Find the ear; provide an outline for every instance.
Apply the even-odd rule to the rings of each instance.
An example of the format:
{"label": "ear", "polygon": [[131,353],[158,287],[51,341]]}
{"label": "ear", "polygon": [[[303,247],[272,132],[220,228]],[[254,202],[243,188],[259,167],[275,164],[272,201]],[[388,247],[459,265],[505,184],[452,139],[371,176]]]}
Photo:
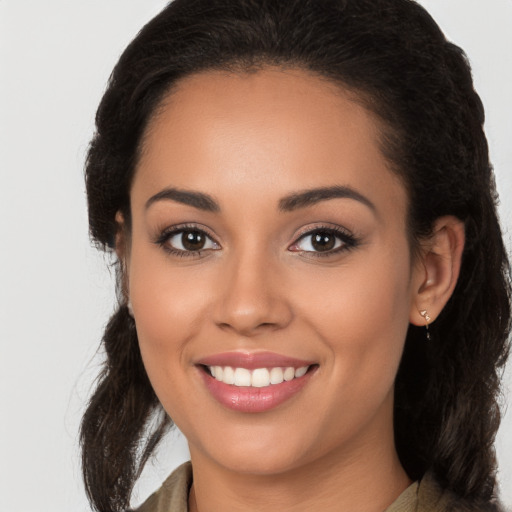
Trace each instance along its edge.
{"label": "ear", "polygon": [[[441,312],[454,291],[460,271],[465,239],[464,223],[452,215],[439,218],[435,223],[432,236],[423,243],[419,260],[415,266],[413,280],[413,291],[415,295],[411,301],[410,322],[415,325],[422,326],[435,320]],[[425,319],[425,314],[425,310],[429,318]]]}

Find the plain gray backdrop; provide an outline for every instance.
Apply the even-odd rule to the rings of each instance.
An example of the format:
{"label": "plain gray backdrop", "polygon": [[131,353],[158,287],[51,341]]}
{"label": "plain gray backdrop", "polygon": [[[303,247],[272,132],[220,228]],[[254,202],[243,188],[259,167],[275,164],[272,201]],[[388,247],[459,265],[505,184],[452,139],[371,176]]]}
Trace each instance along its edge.
{"label": "plain gray backdrop", "polygon": [[[84,154],[93,131],[94,114],[111,70],[123,49],[145,22],[167,3],[163,0],[0,0],[0,401],[0,510],[7,512],[84,512],[89,510],[81,483],[77,435],[80,418],[101,359],[95,355],[104,326],[114,306],[113,280],[108,270],[108,260],[90,247],[83,179]],[[487,109],[486,129],[502,202],[500,212],[507,245],[511,248],[512,208],[512,0],[421,0],[450,38],[466,50],[474,69],[475,83]],[[162,446],[155,460],[149,464],[135,491],[139,502],[160,483],[171,469],[187,458],[187,448],[180,434],[173,434]],[[512,506],[512,411],[506,413],[497,443],[503,500]],[[510,367],[504,379],[510,390],[512,371]]]}

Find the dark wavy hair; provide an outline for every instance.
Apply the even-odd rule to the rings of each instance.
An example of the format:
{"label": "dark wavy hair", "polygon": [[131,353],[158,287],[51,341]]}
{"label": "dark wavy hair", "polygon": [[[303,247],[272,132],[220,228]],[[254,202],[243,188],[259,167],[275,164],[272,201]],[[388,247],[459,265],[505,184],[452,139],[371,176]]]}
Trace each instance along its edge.
{"label": "dark wavy hair", "polygon": [[[431,329],[432,341],[426,344],[424,329],[410,325],[395,388],[395,435],[398,454],[410,478],[417,479],[429,470],[443,487],[475,506],[492,503],[496,491],[494,439],[499,423],[500,374],[508,354],[510,322],[510,281],[509,264],[496,213],[497,195],[483,127],[485,110],[473,86],[468,60],[461,49],[448,41],[428,13],[413,0],[175,0],[141,30],[117,63],[96,115],[96,132],[90,146],[85,169],[91,237],[100,248],[113,252],[118,226],[114,217],[119,210],[130,225],[129,194],[146,126],[162,100],[182,77],[212,69],[243,73],[269,66],[299,68],[327,79],[352,92],[382,121],[382,151],[402,180],[409,194],[408,222],[412,249],[430,233],[435,219],[450,214],[464,221],[466,234],[461,273],[454,294]],[[95,511],[115,512],[128,508],[133,485],[159,440],[172,424],[155,396],[142,363],[134,323],[121,296],[118,308],[110,320],[102,340],[107,357],[81,424],[83,476],[88,497]]]}

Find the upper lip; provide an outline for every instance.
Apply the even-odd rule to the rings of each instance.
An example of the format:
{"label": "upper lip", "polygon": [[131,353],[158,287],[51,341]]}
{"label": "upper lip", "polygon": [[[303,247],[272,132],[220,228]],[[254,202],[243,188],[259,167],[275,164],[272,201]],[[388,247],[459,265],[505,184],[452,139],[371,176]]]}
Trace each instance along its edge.
{"label": "upper lip", "polygon": [[299,368],[312,365],[314,362],[299,359],[271,352],[237,352],[235,351],[216,354],[201,359],[195,364],[207,366],[219,366],[223,367],[228,366],[236,368],[244,368],[250,370],[260,368],[287,367]]}

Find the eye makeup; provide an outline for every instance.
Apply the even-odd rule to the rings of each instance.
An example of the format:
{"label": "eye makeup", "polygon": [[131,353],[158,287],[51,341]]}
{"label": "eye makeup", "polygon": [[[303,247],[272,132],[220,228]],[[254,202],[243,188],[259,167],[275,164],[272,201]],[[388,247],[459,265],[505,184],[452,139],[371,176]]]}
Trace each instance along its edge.
{"label": "eye makeup", "polygon": [[300,233],[297,239],[288,249],[293,252],[298,252],[309,257],[330,257],[356,248],[359,244],[361,240],[345,228],[337,225],[316,225],[313,229],[309,228]]}
{"label": "eye makeup", "polygon": [[183,224],[168,227],[161,231],[153,242],[159,246],[168,254],[172,256],[183,257],[200,257],[205,255],[203,253],[221,249],[221,247],[209,232],[202,226],[195,224]]}
{"label": "eye makeup", "polygon": [[[303,229],[288,248],[289,251],[298,253],[306,257],[314,258],[321,257],[330,257],[356,248],[361,241],[347,229],[337,225],[320,224],[308,229]],[[220,250],[220,245],[204,226],[192,223],[170,226],[160,231],[153,242],[164,250],[168,255],[180,257],[202,257],[208,252]]]}

